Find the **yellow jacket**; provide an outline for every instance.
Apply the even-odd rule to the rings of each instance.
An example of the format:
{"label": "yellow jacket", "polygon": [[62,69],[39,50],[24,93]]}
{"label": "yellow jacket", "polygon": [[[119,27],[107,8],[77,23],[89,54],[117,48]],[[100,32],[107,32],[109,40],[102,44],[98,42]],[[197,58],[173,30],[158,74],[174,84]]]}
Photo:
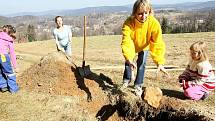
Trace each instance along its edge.
{"label": "yellow jacket", "polygon": [[145,50],[149,50],[151,56],[153,60],[156,64],[164,64],[165,60],[164,56],[165,54],[165,44],[162,38],[162,31],[159,23],[156,19],[156,18],[150,15],[149,15],[145,22],[144,23],[140,23],[137,19],[130,17],[127,19],[123,25],[122,32],[123,38],[122,36],[122,41],[121,45],[123,56],[124,56],[126,60],[128,60],[132,61],[137,53],[142,51]]}

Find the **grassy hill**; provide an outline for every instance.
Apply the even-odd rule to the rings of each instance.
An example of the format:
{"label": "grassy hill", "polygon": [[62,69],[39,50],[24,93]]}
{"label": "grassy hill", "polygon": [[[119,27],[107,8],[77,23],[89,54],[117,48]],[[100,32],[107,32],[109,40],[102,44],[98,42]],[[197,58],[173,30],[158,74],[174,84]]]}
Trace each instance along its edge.
{"label": "grassy hill", "polygon": [[[17,120],[29,120],[33,121],[52,120],[83,120],[96,121],[95,117],[101,108],[111,104],[110,97],[115,93],[109,93],[114,87],[110,86],[101,80],[96,80],[101,76],[97,76],[102,74],[106,76],[105,78],[111,79],[116,86],[121,84],[122,80],[123,68],[124,60],[122,56],[120,47],[121,36],[95,36],[87,37],[86,60],[86,65],[90,65],[91,70],[94,74],[94,76],[91,80],[87,79],[81,81],[78,78],[74,80],[64,80],[69,82],[67,83],[61,82],[62,86],[58,93],[44,92],[42,91],[47,88],[46,84],[50,86],[53,83],[49,83],[50,78],[46,78],[47,73],[52,75],[56,73],[67,74],[73,73],[67,70],[70,68],[63,66],[62,70],[58,70],[51,72],[46,72],[43,70],[36,70],[38,65],[33,65],[36,64],[43,65],[45,63],[41,63],[41,58],[51,57],[49,55],[57,51],[54,40],[40,41],[36,42],[16,44],[15,50],[18,57],[18,62],[20,70],[17,76],[24,75],[29,78],[38,76],[37,74],[42,72],[41,76],[46,75],[44,79],[32,86],[30,81],[26,83],[26,80],[20,80],[19,83],[22,87],[20,91],[16,94],[11,95],[10,93],[0,93],[0,115],[4,121]],[[209,54],[211,64],[215,67],[215,57],[214,53],[215,49],[215,32],[208,32],[210,33],[173,34],[163,35],[166,45],[167,50],[166,55],[166,65],[173,65],[178,66],[181,68],[185,68],[188,60],[189,52],[189,46],[196,41],[202,41],[206,42]],[[183,71],[169,71],[171,77],[169,79],[165,79],[161,73],[157,76],[160,78],[156,78],[154,71],[146,71],[146,74],[144,83],[144,87],[151,86],[159,87],[163,90],[168,90],[168,93],[164,93],[165,96],[173,100],[177,100],[182,104],[188,105],[188,107],[182,107],[187,108],[194,109],[198,112],[215,120],[215,102],[214,104],[215,96],[214,94],[204,101],[193,101],[182,98],[182,91],[177,82],[177,77]],[[82,57],[83,37],[74,37],[72,41],[73,61],[77,66],[81,66],[82,62]],[[49,64],[55,64],[53,67],[44,65],[44,67],[58,69],[62,64],[64,65],[66,59],[61,54],[53,57]],[[108,119],[108,121],[121,121],[124,119],[118,115],[115,111]],[[147,63],[147,66],[155,66],[149,56]],[[90,92],[93,100],[89,102],[85,99]],[[78,81],[84,82],[86,87],[83,88]],[[29,88],[35,88],[35,85],[38,90],[36,91],[29,90]],[[67,96],[66,93],[62,94],[61,91],[69,91]],[[55,74],[51,79],[55,80],[61,76],[55,78]],[[94,69],[99,67],[105,67],[100,69]],[[68,87],[72,83],[74,87]],[[25,71],[30,68],[31,68],[31,71]],[[37,73],[31,73],[35,70]],[[102,89],[106,86],[106,90]],[[37,77],[39,81],[41,78]],[[44,70],[43,66],[40,67]]]}

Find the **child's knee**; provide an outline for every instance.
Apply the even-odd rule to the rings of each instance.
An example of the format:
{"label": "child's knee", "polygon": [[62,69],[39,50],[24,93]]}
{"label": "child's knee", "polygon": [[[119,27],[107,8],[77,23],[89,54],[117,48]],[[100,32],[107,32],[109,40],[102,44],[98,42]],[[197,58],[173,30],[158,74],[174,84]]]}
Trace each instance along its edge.
{"label": "child's knee", "polygon": [[184,91],[184,95],[189,98],[193,100],[200,100],[204,94],[205,93],[200,90],[199,91],[195,91],[190,88],[189,88],[185,90]]}

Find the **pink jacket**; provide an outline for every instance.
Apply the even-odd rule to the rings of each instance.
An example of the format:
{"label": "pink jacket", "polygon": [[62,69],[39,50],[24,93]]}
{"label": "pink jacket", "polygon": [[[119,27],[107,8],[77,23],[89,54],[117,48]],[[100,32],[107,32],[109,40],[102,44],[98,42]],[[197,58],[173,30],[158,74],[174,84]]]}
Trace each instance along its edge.
{"label": "pink jacket", "polygon": [[16,55],[15,56],[14,46],[14,42],[12,38],[6,33],[4,32],[0,32],[0,54],[9,54],[14,68],[14,70],[17,66]]}

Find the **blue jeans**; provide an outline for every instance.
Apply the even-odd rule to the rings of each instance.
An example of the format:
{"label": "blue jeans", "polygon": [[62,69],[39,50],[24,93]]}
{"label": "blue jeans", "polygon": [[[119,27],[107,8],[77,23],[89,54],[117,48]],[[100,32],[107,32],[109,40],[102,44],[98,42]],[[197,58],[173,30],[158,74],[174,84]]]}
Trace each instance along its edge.
{"label": "blue jeans", "polygon": [[[65,51],[65,52],[68,56],[72,56],[72,51],[71,42],[69,42],[64,46],[60,44],[60,45]],[[58,47],[57,50],[59,51]]]}
{"label": "blue jeans", "polygon": [[[147,59],[148,51],[142,51],[138,53],[137,66],[137,72],[134,84],[136,86],[142,86],[143,84],[145,72],[146,61]],[[124,83],[130,83],[128,82],[124,82],[126,81],[130,81],[131,79],[131,65],[127,63],[125,63],[125,68],[123,78]]]}
{"label": "blue jeans", "polygon": [[10,56],[7,54],[4,55],[6,59],[5,60],[0,58],[0,89],[4,88],[8,88],[11,93],[14,93],[18,91],[19,89],[19,88],[16,82],[16,76],[14,72],[13,71],[10,59]]}

